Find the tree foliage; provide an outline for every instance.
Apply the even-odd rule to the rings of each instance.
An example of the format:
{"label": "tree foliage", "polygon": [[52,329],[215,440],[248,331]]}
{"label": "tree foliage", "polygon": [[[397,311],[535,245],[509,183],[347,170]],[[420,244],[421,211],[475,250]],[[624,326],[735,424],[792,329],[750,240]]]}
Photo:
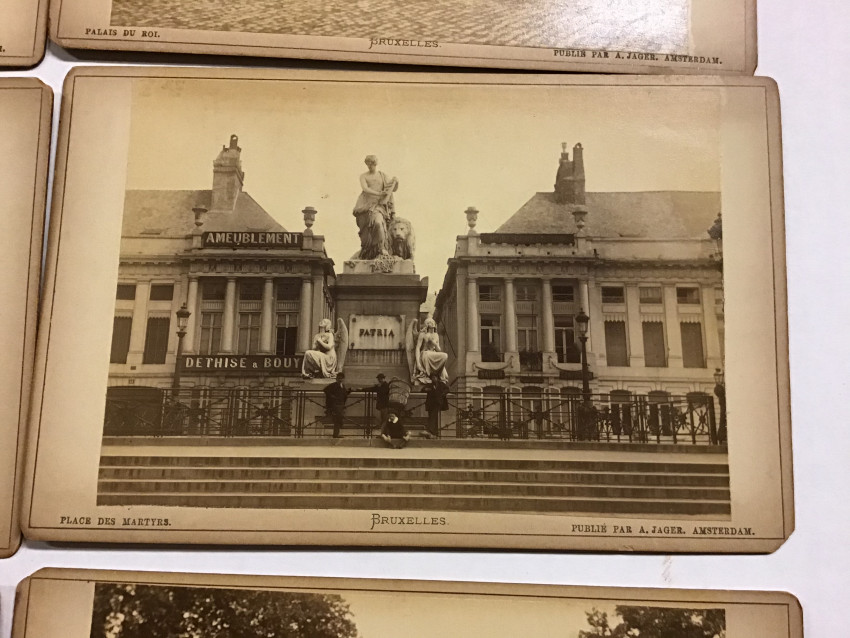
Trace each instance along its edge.
{"label": "tree foliage", "polygon": [[100,583],[96,587],[90,638],[357,638],[357,630],[348,606],[340,596],[310,593],[187,587]]}
{"label": "tree foliage", "polygon": [[590,630],[579,630],[579,638],[597,638],[601,637],[622,638],[725,638],[725,611],[721,609],[691,609],[637,606],[617,606],[615,610],[620,622],[612,626],[607,613],[594,609],[586,614]]}

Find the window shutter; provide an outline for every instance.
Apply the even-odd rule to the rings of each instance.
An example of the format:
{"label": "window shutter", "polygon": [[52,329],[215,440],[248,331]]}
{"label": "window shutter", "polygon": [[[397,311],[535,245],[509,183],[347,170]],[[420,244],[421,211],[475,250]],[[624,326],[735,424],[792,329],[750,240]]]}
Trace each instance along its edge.
{"label": "window shutter", "polygon": [[625,322],[619,321],[605,321],[605,328],[606,356],[608,366],[628,366],[629,362],[626,335],[626,329]]}
{"label": "window shutter", "polygon": [[168,346],[170,319],[162,317],[150,317],[147,323],[147,327],[145,345],[143,360],[143,364],[161,364],[165,363]]}
{"label": "window shutter", "polygon": [[127,357],[129,349],[132,321],[132,317],[114,317],[111,348],[110,363],[118,363],[123,364],[127,362]]}
{"label": "window shutter", "polygon": [[684,322],[680,324],[681,330],[683,361],[683,367],[688,368],[705,368],[705,361],[703,347],[701,323],[686,323]]}

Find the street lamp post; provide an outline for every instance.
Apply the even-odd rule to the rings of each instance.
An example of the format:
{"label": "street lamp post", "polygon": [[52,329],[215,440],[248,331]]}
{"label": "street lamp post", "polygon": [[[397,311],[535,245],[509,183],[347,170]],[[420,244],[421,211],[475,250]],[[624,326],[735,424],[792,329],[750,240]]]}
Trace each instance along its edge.
{"label": "street lamp post", "polygon": [[183,351],[183,341],[187,333],[187,329],[189,318],[192,314],[187,308],[186,303],[183,303],[180,309],[176,312],[178,329],[177,334],[178,338],[175,367],[172,386],[174,390],[178,390],[180,386],[181,366],[181,359]]}
{"label": "street lamp post", "polygon": [[589,316],[581,309],[574,319],[581,347],[582,402],[581,406],[579,422],[579,439],[582,440],[592,439],[591,424],[592,410],[590,385],[589,381],[590,377],[587,358],[587,337],[589,321]]}
{"label": "street lamp post", "polygon": [[718,400],[720,412],[719,427],[717,437],[719,443],[726,443],[727,439],[727,423],[726,406],[725,379],[723,371],[719,368],[715,369],[714,378],[715,382],[714,393]]}

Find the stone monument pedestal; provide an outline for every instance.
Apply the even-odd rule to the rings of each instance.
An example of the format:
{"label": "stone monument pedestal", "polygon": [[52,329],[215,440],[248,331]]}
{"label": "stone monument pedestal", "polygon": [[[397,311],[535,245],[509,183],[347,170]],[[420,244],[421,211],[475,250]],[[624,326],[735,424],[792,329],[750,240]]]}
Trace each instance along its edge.
{"label": "stone monument pedestal", "polygon": [[419,319],[420,305],[427,299],[428,279],[414,274],[411,260],[398,260],[391,264],[392,272],[381,272],[373,269],[370,261],[351,260],[344,263],[344,272],[337,277],[334,289],[336,301],[336,316],[347,324],[349,335],[349,344],[344,369],[347,384],[351,386],[374,385],[377,373],[384,373],[389,381],[394,376],[409,382],[410,376],[405,347],[405,335],[412,321]]}

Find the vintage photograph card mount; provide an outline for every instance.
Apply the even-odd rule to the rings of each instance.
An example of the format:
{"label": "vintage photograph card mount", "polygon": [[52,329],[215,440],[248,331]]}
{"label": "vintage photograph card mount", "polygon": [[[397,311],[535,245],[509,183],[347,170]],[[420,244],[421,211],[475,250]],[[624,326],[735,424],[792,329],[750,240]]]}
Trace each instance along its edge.
{"label": "vintage photograph card mount", "polygon": [[15,553],[20,541],[19,511],[25,447],[25,426],[27,421],[37,322],[38,296],[43,237],[52,110],[52,91],[35,78],[0,78],[0,126],[3,130],[4,151],[0,156],[0,212],[0,233],[9,240],[3,251],[3,270],[0,279],[0,293],[4,300],[0,316],[0,334],[4,355],[0,360],[0,507],[0,558]]}
{"label": "vintage photograph card mount", "polygon": [[44,55],[47,36],[47,17],[49,0],[5,0],[0,6],[0,67],[21,67],[32,66],[38,63]]}
{"label": "vintage photograph card mount", "polygon": [[762,552],[775,550],[793,530],[781,151],[777,87],[764,78],[399,74],[84,68],[69,75],[60,133],[31,428],[25,532],[32,539],[116,542],[494,547],[681,552]]}
{"label": "vintage photograph card mount", "polygon": [[466,633],[478,636],[557,635],[567,638],[592,638],[598,636],[663,636],[667,638],[748,638],[755,635],[776,638],[803,638],[802,613],[797,599],[786,593],[578,587],[443,582],[266,577],[47,569],[30,576],[19,587],[11,638],[113,638],[222,635],[263,636],[309,635],[315,638],[380,638],[402,632],[412,636],[454,635],[461,626]]}
{"label": "vintage photograph card mount", "polygon": [[323,3],[258,0],[212,6],[200,0],[51,0],[51,39],[68,48],[196,53],[410,64],[423,64],[612,73],[753,74],[757,61],[755,0],[666,0],[649,3],[639,0],[535,0],[519,4],[505,0],[489,0],[473,3],[450,0],[361,0],[353,3],[330,0]]}

